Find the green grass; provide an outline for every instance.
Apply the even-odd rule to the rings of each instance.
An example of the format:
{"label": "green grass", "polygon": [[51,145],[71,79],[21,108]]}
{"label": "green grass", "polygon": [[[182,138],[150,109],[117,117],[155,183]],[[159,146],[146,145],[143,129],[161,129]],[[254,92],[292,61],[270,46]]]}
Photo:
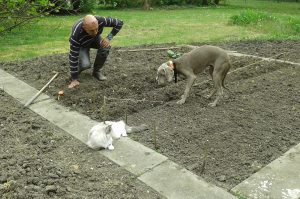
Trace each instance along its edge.
{"label": "green grass", "polygon": [[[124,27],[116,37],[112,41],[112,46],[128,46],[146,44],[159,44],[164,43],[187,44],[203,42],[219,42],[254,39],[300,39],[300,3],[279,3],[272,1],[266,1],[246,0],[227,0],[228,5],[216,7],[201,7],[174,9],[155,9],[150,11],[136,10],[97,10],[92,14],[104,16],[111,16],[124,20]],[[71,28],[74,22],[84,15],[79,16],[52,16],[43,18],[31,26],[14,31],[1,38],[0,43],[0,60],[8,61],[11,60],[32,58],[33,57],[58,53],[67,53],[69,48],[68,40]],[[106,29],[103,35],[106,35],[110,29]]]}
{"label": "green grass", "polygon": [[245,10],[247,11],[242,11],[240,14],[231,16],[230,18],[230,22],[233,24],[238,25],[245,25],[256,24],[260,23],[276,21],[277,19],[276,17],[266,13],[258,12],[257,12],[253,10]]}

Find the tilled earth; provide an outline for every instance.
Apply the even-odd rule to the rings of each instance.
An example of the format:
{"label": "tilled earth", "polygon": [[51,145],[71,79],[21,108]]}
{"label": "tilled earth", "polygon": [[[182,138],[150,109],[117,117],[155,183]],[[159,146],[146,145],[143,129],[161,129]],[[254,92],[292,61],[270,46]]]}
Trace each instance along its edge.
{"label": "tilled earth", "polygon": [[0,110],[0,172],[0,195],[2,199],[30,199],[53,198],[76,199],[88,198],[94,199],[103,198],[107,199],[118,198],[145,198],[154,199],[163,197],[140,181],[132,174],[112,162],[100,154],[88,148],[82,143],[31,111],[23,108],[21,104],[0,89],[0,99],[1,103]]}
{"label": "tilled earth", "polygon": [[[85,71],[80,76],[80,86],[75,89],[67,89],[69,75],[67,54],[42,57],[26,61],[6,63],[2,63],[0,67],[38,89],[42,88],[45,83],[52,77],[55,71],[61,73],[47,90],[47,94],[56,99],[59,90],[65,90],[65,95],[58,102],[74,110],[81,112],[98,121],[126,119],[130,125],[147,124],[152,128],[143,134],[131,134],[131,138],[165,155],[175,162],[185,167],[194,173],[201,176],[206,180],[226,189],[230,189],[300,142],[300,77],[300,67],[292,64],[276,62],[269,62],[247,57],[232,57],[232,68],[224,84],[229,88],[219,106],[212,108],[206,105],[212,100],[205,98],[212,88],[212,82],[200,83],[209,79],[207,73],[201,74],[195,83],[190,96],[185,104],[180,106],[175,103],[183,92],[185,81],[181,80],[177,85],[173,83],[165,87],[157,87],[155,79],[157,66],[168,60],[166,50],[162,49],[154,50],[144,50],[142,49],[171,48],[171,44],[151,46],[139,46],[124,48],[112,48],[103,72],[108,76],[108,80],[104,82],[98,82],[90,76],[91,70]],[[300,41],[246,41],[244,42],[214,44],[228,50],[265,57],[270,57],[300,63]],[[87,160],[96,155],[83,145],[78,144],[74,146],[75,140],[68,138],[69,142],[68,147],[74,149],[74,153]],[[18,108],[14,108],[10,116],[16,124],[31,121],[31,116],[25,119]],[[52,160],[62,156],[59,148],[52,152],[47,158]],[[14,136],[2,136],[9,149],[13,144]],[[9,152],[8,158],[3,158],[6,166],[12,158],[18,161],[13,152]],[[180,53],[189,52],[190,48],[180,47],[173,50]],[[9,101],[3,105],[7,108],[15,105]],[[158,133],[154,137],[153,128],[158,128]],[[26,130],[20,129],[18,134],[26,134]],[[65,143],[61,142],[58,147],[64,147]],[[51,142],[47,142],[43,145],[51,146]],[[9,124],[8,118],[1,119]],[[44,130],[40,128],[40,133],[45,134]],[[156,197],[155,193],[150,192],[152,197]],[[32,135],[33,139],[40,134]],[[92,61],[95,54],[93,50]],[[100,161],[102,157],[97,157]]]}

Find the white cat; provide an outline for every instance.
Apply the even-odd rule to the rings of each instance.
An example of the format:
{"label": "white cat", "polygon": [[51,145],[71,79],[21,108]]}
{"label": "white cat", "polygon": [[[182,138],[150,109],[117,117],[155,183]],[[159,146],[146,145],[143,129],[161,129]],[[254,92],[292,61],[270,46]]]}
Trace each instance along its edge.
{"label": "white cat", "polygon": [[135,126],[129,127],[131,126],[126,125],[124,121],[112,122],[114,121],[107,121],[99,123],[97,125],[93,126],[91,130],[89,132],[87,144],[90,148],[94,149],[98,149],[102,148],[112,150],[114,150],[114,146],[112,145],[113,139],[119,139],[122,135],[123,137],[127,136],[127,132],[128,133],[140,132],[148,129],[146,125],[143,124],[139,126]]}

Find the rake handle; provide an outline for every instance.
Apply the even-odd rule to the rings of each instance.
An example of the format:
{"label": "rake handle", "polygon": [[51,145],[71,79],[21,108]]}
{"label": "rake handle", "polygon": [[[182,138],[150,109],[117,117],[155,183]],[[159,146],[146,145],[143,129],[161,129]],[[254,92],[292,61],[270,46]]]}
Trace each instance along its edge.
{"label": "rake handle", "polygon": [[25,108],[27,107],[40,95],[50,84],[58,75],[60,73],[56,73],[48,82],[41,90],[40,88],[40,91],[33,96],[24,106]]}

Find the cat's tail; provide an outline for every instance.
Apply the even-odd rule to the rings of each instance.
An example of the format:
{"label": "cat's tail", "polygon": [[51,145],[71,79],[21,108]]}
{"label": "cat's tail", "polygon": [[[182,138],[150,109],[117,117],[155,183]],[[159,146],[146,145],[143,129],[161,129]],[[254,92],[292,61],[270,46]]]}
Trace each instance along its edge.
{"label": "cat's tail", "polygon": [[147,125],[143,124],[142,125],[136,126],[130,126],[126,125],[125,128],[127,133],[136,133],[144,131],[149,129]]}

